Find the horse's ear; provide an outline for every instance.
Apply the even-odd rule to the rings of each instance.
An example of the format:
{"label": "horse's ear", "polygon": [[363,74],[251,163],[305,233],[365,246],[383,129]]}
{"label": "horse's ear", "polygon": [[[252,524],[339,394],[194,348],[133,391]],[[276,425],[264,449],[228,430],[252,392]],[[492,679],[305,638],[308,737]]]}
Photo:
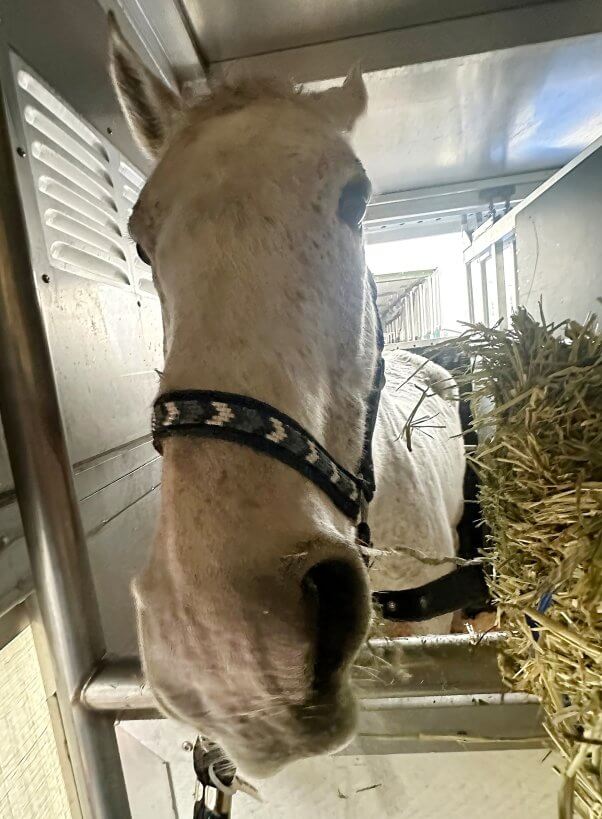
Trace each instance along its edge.
{"label": "horse's ear", "polygon": [[349,72],[343,84],[323,91],[312,93],[307,96],[317,113],[333,122],[340,130],[346,132],[352,129],[356,121],[366,110],[368,97],[360,66],[356,64]]}
{"label": "horse's ear", "polygon": [[144,152],[151,157],[157,157],[182,109],[181,98],[171,90],[150,71],[146,67],[123,35],[112,12],[109,15],[109,63],[110,73],[117,96],[133,136]]}

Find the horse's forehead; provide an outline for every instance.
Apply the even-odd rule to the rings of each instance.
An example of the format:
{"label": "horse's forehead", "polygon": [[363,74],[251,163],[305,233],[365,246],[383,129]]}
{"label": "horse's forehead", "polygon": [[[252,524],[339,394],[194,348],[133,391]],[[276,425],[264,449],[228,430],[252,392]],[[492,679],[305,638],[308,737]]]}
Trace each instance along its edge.
{"label": "horse's forehead", "polygon": [[281,197],[299,186],[305,188],[308,196],[316,196],[316,185],[324,192],[361,166],[350,145],[337,130],[323,123],[301,106],[282,100],[259,100],[247,106],[203,121],[201,111],[192,114],[193,120],[174,136],[149,179],[133,212],[131,222],[132,234],[144,234],[155,229],[163,214],[177,201],[182,203],[189,200],[192,207],[204,208],[208,200],[230,191],[252,195],[270,179],[279,188]]}
{"label": "horse's forehead", "polygon": [[193,173],[197,170],[211,172],[229,168],[252,169],[255,165],[263,175],[270,170],[310,163],[324,169],[324,158],[330,159],[329,165],[339,162],[347,164],[357,162],[355,155],[347,141],[335,127],[321,120],[295,99],[257,99],[247,105],[212,115],[201,110],[189,112],[187,123],[173,136],[158,166],[164,178],[176,169]]}

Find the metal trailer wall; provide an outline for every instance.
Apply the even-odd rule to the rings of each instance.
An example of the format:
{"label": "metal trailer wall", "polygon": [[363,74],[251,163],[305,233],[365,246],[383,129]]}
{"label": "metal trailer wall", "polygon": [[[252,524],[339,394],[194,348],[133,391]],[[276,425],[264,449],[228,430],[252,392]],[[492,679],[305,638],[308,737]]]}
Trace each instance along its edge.
{"label": "metal trailer wall", "polygon": [[[10,117],[11,134],[37,289],[47,330],[79,499],[109,651],[122,654],[136,651],[135,625],[128,592],[129,579],[143,561],[152,532],[161,466],[148,438],[150,409],[162,360],[162,333],[159,303],[150,279],[150,271],[136,259],[135,250],[127,235],[127,215],[143,179],[146,163],[131,140],[111,88],[106,67],[106,15],[94,0],[55,0],[51,3],[24,0],[18,4],[0,0],[0,78]],[[25,594],[32,584],[4,439],[0,435],[0,611]]]}
{"label": "metal trailer wall", "polygon": [[545,191],[517,214],[515,226],[518,261],[518,291],[519,303],[527,307],[534,315],[538,314],[538,301],[542,299],[546,318],[551,321],[560,321],[569,318],[582,322],[590,312],[600,316],[602,292],[602,235],[600,229],[602,222],[602,146]]}

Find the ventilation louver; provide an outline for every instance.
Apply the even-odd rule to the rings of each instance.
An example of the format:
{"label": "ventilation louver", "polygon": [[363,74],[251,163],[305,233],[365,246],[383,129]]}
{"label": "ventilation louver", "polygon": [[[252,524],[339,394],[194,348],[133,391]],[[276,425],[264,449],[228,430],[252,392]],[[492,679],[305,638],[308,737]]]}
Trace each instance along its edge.
{"label": "ventilation louver", "polygon": [[[129,163],[122,159],[119,163],[117,182],[125,210],[124,218],[126,227],[133,207],[136,202],[144,184],[144,177]],[[128,239],[130,255],[135,285],[140,292],[155,294],[155,289],[153,285],[151,268],[140,259],[136,251],[135,244],[132,240]]]}
{"label": "ventilation louver", "polygon": [[127,220],[144,182],[143,175],[123,159],[113,146],[90,127],[25,67],[19,67],[17,73],[19,102],[28,144],[28,151],[44,233],[49,263],[60,270],[142,293],[155,295],[150,269],[137,259],[134,246],[127,234]]}

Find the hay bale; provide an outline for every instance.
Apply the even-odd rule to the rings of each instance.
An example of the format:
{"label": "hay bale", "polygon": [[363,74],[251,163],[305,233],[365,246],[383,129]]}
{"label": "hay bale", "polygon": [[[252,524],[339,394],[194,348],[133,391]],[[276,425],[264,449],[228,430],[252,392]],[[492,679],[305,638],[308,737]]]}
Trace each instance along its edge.
{"label": "hay bale", "polygon": [[459,377],[471,380],[476,429],[494,431],[482,437],[474,459],[481,478],[481,502],[485,521],[490,531],[486,553],[492,565],[491,592],[499,608],[501,627],[511,635],[500,661],[504,678],[512,689],[536,694],[542,701],[547,732],[564,759],[560,812],[562,819],[574,816],[602,818],[602,338],[596,330],[594,317],[584,327],[570,321],[555,325],[537,321],[522,308],[513,318],[509,330],[474,326],[456,341],[475,363],[473,373]]}

